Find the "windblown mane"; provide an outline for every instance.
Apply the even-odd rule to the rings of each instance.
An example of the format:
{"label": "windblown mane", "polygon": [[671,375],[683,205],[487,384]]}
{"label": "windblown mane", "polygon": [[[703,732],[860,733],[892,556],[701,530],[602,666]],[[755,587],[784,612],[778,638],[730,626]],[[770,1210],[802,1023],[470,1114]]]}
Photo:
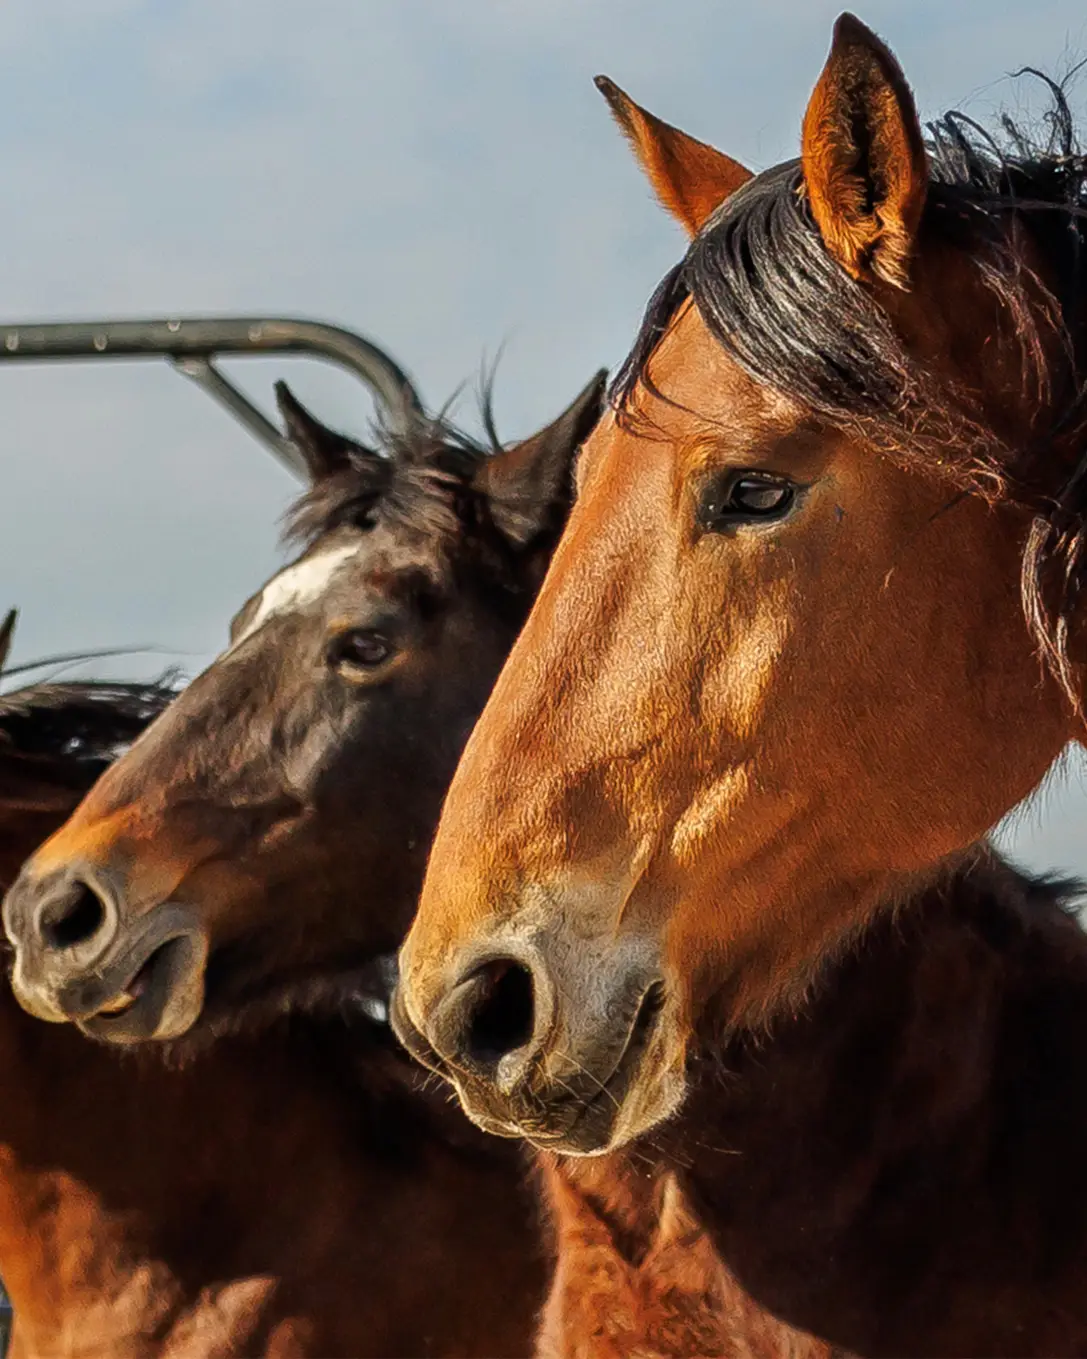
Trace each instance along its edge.
{"label": "windblown mane", "polygon": [[102,681],[34,684],[0,696],[0,756],[6,749],[16,754],[64,764],[107,767],[175,697],[179,688],[168,679],[155,683],[126,683]]}
{"label": "windblown mane", "polygon": [[386,522],[412,534],[438,539],[454,535],[462,524],[460,504],[475,466],[497,449],[489,390],[483,397],[483,422],[493,441],[489,447],[466,434],[443,416],[416,416],[406,431],[394,431],[384,426],[375,427],[375,451],[384,458],[388,471],[383,483],[375,486],[371,452],[360,449],[360,456],[341,471],[321,479],[298,499],[286,515],[284,536],[287,541],[307,547],[330,531],[346,524],[365,529]]}
{"label": "windblown mane", "polygon": [[[689,299],[716,340],[752,378],[803,404],[835,426],[857,432],[903,462],[946,477],[962,490],[1021,505],[1035,516],[1023,563],[1023,599],[1027,617],[1051,669],[1077,707],[1081,706],[1067,654],[1069,620],[1087,571],[1087,457],[1085,441],[1087,190],[1087,168],[1063,88],[1042,76],[1053,97],[1041,143],[1004,117],[999,139],[954,111],[929,127],[930,183],[921,232],[967,252],[1002,309],[1021,348],[1025,390],[1034,390],[1049,419],[1037,425],[1031,447],[1006,447],[996,436],[974,398],[909,354],[880,303],[829,255],[810,213],[798,161],[786,162],[755,177],[722,204],[652,296],[632,352],[613,381],[611,399],[621,418],[634,419],[630,399],[640,379],[653,390],[648,361],[657,343]],[[1023,236],[1034,242],[1051,274],[1048,288],[1023,261]]]}

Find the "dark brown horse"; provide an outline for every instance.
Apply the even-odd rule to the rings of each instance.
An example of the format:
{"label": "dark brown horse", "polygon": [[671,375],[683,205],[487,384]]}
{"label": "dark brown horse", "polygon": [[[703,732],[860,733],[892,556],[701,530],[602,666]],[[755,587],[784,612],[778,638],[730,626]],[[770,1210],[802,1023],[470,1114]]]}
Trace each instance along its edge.
{"label": "dark brown horse", "polygon": [[40,1019],[75,1023],[94,1036],[116,1044],[210,1033],[352,991],[359,968],[368,980],[374,959],[394,952],[407,928],[444,792],[468,734],[531,603],[569,506],[571,457],[599,415],[603,384],[600,374],[552,426],[510,449],[487,455],[438,421],[422,422],[381,450],[368,449],[318,424],[281,385],[278,394],[290,434],[310,467],[313,484],[292,512],[288,531],[303,553],[248,601],[233,620],[229,647],[102,778],[72,818],[33,857],[4,903],[4,922],[16,951],[13,982],[19,1000]]}
{"label": "dark brown horse", "polygon": [[[571,455],[600,412],[599,378],[556,423],[533,439],[486,457],[435,421],[396,438],[384,457],[325,429],[282,391],[288,427],[311,468],[314,483],[291,519],[306,551],[238,614],[227,654],[191,685],[93,789],[74,817],[31,862],[8,901],[18,995],[53,1019],[61,1006],[103,1044],[87,1044],[72,1026],[41,1026],[12,1009],[10,1085],[24,1096],[6,1109],[12,1164],[10,1213],[0,1214],[0,1272],[10,1284],[24,1354],[89,1354],[503,1355],[528,1353],[544,1290],[544,1263],[521,1152],[478,1133],[367,1013],[386,958],[408,925],[442,795],[462,743],[531,601],[568,507]],[[110,1050],[150,1036],[171,1038],[182,1069],[168,1070],[159,1053]],[[78,842],[79,868],[57,871],[59,859]]]}
{"label": "dark brown horse", "polygon": [[[337,1016],[284,1019],[258,1033],[228,1036],[173,1070],[155,1052],[124,1055],[83,1039],[72,1027],[44,1026],[21,1011],[6,986],[0,999],[0,1068],[6,1093],[0,1118],[0,1270],[17,1310],[12,1355],[24,1359],[144,1359],[300,1355],[528,1354],[545,1272],[516,1148],[501,1157],[436,1090],[422,1091],[417,1073],[369,1012],[381,999],[381,978],[374,976],[374,993],[344,997]],[[172,696],[168,691],[111,685],[54,685],[11,694],[0,701],[0,883],[10,884],[27,855],[71,811],[97,775]]]}
{"label": "dark brown horse", "polygon": [[[1087,355],[1087,164],[1075,155],[1066,105],[1056,101],[1053,148],[998,151],[951,117],[926,149],[908,88],[887,48],[849,16],[842,19],[804,122],[801,160],[755,176],[603,86],[663,199],[696,233],[687,256],[659,289],[607,415],[580,456],[577,503],[537,603],[468,745],[446,803],[418,915],[404,950],[395,1022],[410,1048],[452,1079],[479,1124],[566,1153],[600,1153],[654,1135],[717,1247],[762,1304],[833,1341],[869,1353],[1078,1353],[1087,1348],[1087,1199],[1077,1146],[1087,1134],[1082,1046],[1087,963],[1080,934],[1000,869],[969,869],[980,837],[1033,786],[1080,725],[1079,582],[1087,572],[1083,384]],[[944,898],[950,877],[979,913],[946,961],[948,979],[912,1014],[909,956],[894,961],[895,907],[911,929]],[[827,978],[869,927],[882,963]],[[990,958],[992,943],[1019,929],[1021,960]],[[921,934],[915,967],[944,952]],[[987,989],[986,969],[1009,972],[1009,990]],[[954,1008],[955,985],[979,1012]],[[575,1183],[606,1171],[571,1168]],[[1039,971],[1014,980],[1035,954]]]}

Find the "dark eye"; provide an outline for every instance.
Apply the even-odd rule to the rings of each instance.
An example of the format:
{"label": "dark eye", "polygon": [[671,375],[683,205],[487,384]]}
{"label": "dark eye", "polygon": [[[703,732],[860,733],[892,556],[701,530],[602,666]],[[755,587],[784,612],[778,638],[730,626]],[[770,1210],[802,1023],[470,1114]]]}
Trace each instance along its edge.
{"label": "dark eye", "polygon": [[328,661],[333,667],[355,669],[373,669],[385,662],[393,653],[393,645],[386,636],[374,629],[355,629],[341,633],[333,638],[328,647]]}
{"label": "dark eye", "polygon": [[702,492],[698,507],[698,520],[704,530],[721,532],[748,522],[766,522],[783,518],[792,508],[799,488],[790,479],[757,472],[732,472],[707,484]]}

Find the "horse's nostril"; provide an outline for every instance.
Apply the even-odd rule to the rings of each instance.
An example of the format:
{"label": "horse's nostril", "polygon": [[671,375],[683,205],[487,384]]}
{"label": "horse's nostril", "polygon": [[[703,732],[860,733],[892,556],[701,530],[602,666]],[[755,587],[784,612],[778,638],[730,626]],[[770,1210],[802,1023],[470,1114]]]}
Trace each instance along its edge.
{"label": "horse's nostril", "polygon": [[493,1066],[505,1055],[525,1046],[531,1039],[534,1027],[534,991],[532,973],[526,966],[509,959],[497,959],[483,966],[476,975],[481,984],[480,997],[471,1017],[467,1035],[467,1056],[481,1066]]}
{"label": "horse's nostril", "polygon": [[50,947],[60,950],[73,948],[93,937],[101,928],[105,920],[105,909],[97,896],[85,883],[74,884],[69,894],[61,901],[52,904],[41,914],[40,927],[43,938]]}

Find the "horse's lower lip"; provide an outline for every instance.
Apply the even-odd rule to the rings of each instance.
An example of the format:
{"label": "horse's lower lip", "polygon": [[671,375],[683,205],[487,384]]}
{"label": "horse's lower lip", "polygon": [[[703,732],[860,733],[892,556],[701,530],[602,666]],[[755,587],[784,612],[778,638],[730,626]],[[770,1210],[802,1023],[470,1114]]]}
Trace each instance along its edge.
{"label": "horse's lower lip", "polygon": [[539,1149],[586,1155],[606,1150],[626,1096],[634,1086],[637,1075],[657,1029],[664,1001],[663,985],[656,981],[644,994],[629,1033],[626,1045],[608,1077],[602,1081],[596,1093],[582,1104],[572,1122],[554,1133],[526,1134],[526,1139]]}
{"label": "horse's lower lip", "polygon": [[85,1013],[76,1019],[77,1026],[88,1036],[111,1043],[128,1044],[175,1037],[189,1028],[199,1013],[203,994],[203,975],[206,943],[202,937],[185,931],[163,939],[143,957],[135,971],[106,1000],[100,1001],[92,1013]]}
{"label": "horse's lower lip", "polygon": [[[572,1122],[565,1128],[554,1133],[523,1133],[525,1139],[538,1150],[582,1155],[605,1149],[609,1139],[611,1126],[622,1102],[622,1095],[614,1087],[628,1084],[629,1067],[622,1061],[607,1082],[602,1085],[599,1091],[581,1106]],[[637,1065],[640,1055],[630,1066]],[[599,1117],[603,1109],[606,1118]]]}

